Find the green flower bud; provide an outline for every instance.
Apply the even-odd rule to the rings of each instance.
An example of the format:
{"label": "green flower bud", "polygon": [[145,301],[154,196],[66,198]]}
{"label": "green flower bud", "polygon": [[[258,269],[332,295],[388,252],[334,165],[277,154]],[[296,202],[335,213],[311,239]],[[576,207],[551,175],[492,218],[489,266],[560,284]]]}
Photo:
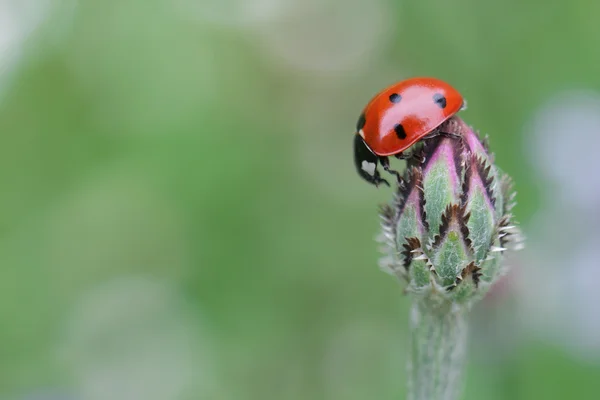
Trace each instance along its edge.
{"label": "green flower bud", "polygon": [[416,151],[417,156],[410,161],[404,175],[404,182],[400,184],[391,203],[381,208],[384,250],[387,256],[381,262],[382,267],[407,282],[407,292],[417,296],[419,300],[436,307],[446,305],[470,307],[476,301],[484,296],[494,282],[503,274],[502,257],[507,249],[521,247],[520,233],[512,221],[511,210],[515,203],[510,178],[494,165],[493,155],[489,152],[486,141],[481,141],[478,135],[458,117],[453,117],[441,126],[441,131],[455,136],[445,135],[426,140]]}
{"label": "green flower bud", "polygon": [[425,140],[416,150],[416,157],[411,158],[391,204],[383,206],[381,212],[383,233],[381,237],[386,255],[381,261],[381,267],[407,283],[406,290],[413,299],[410,317],[410,354],[408,362],[408,400],[454,400],[459,398],[466,351],[468,310],[482,297],[504,272],[502,258],[507,248],[520,249],[522,240],[511,213],[514,201],[510,178],[497,167],[485,141],[459,118],[454,116],[441,126],[440,131],[447,134]]}

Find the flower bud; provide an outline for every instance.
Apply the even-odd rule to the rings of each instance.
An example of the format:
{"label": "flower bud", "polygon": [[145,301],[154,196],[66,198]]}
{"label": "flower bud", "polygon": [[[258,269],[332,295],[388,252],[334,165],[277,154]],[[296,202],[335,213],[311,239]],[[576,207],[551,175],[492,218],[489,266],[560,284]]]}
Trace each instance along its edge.
{"label": "flower bud", "polygon": [[512,220],[511,209],[515,205],[510,178],[497,167],[485,141],[458,117],[453,117],[441,126],[440,131],[450,135],[442,135],[426,140],[415,151],[417,156],[411,159],[391,203],[381,208],[384,250],[387,256],[381,260],[381,267],[408,282],[407,291],[427,301],[432,300],[435,304],[448,303],[457,306],[469,306],[482,297],[503,272],[502,263],[503,254],[508,248],[519,249],[523,240]]}

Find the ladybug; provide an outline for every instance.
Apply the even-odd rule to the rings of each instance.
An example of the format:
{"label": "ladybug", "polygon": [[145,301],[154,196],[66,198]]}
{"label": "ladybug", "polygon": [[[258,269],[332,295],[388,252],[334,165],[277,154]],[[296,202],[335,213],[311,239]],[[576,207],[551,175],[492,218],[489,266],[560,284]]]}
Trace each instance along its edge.
{"label": "ladybug", "polygon": [[358,119],[354,141],[354,160],[358,173],[362,178],[378,187],[382,183],[389,184],[385,179],[381,178],[377,166],[379,162],[387,172],[395,174],[401,183],[400,173],[390,169],[389,156],[393,156],[399,159],[407,159],[411,157],[402,153],[419,141],[440,135],[455,137],[459,135],[439,131],[440,125],[465,107],[465,102],[461,94],[446,82],[435,78],[417,77],[395,83],[375,95],[366,106]]}

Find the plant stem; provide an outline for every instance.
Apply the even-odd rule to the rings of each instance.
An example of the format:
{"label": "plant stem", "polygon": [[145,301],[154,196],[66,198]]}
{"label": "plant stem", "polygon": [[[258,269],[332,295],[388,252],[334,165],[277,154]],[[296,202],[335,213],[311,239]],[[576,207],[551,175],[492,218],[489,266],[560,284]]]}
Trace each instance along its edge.
{"label": "plant stem", "polygon": [[457,400],[462,392],[462,374],[465,363],[466,354],[467,324],[467,311],[463,309],[453,311],[449,303],[434,308],[429,302],[415,300],[412,306],[410,321],[410,355],[408,369],[409,376],[408,383],[408,400]]}

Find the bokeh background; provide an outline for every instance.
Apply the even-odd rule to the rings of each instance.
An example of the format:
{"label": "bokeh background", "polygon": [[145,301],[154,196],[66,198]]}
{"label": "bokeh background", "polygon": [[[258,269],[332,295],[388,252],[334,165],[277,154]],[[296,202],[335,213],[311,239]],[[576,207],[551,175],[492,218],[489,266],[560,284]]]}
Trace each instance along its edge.
{"label": "bokeh background", "polygon": [[408,301],[397,282],[377,269],[378,205],[390,198],[391,190],[376,190],[358,179],[352,163],[351,136],[361,108],[376,91],[393,82],[415,75],[432,75],[449,81],[463,93],[470,106],[461,116],[489,137],[499,165],[515,178],[519,204],[515,211],[528,238],[527,249],[509,259],[513,271],[474,312],[465,399],[597,399],[600,388],[600,179],[597,154],[600,143],[600,3],[592,1],[505,0],[500,2],[465,0],[0,0],[0,399],[80,400],[404,399]]}

